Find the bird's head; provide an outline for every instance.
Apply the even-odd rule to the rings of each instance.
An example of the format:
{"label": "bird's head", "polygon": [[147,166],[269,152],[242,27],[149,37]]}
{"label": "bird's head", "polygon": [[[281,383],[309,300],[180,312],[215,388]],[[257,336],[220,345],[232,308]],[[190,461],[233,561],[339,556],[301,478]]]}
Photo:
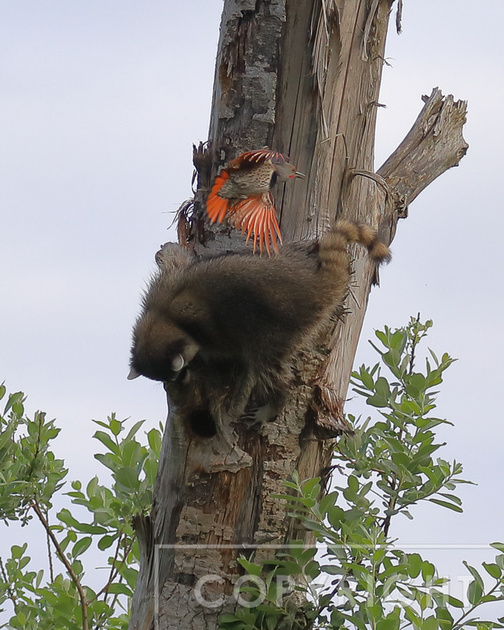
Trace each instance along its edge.
{"label": "bird's head", "polygon": [[298,178],[304,179],[306,177],[303,173],[296,171],[296,169],[293,165],[286,161],[282,163],[272,163],[277,177],[277,181],[287,181],[291,179]]}

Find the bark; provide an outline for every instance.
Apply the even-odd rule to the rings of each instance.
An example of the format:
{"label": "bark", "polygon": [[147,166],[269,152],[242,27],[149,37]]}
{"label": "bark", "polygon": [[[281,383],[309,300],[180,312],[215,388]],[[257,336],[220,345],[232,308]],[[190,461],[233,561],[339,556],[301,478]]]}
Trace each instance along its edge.
{"label": "bark", "polygon": [[[179,235],[198,252],[232,250],[244,242],[241,236],[227,227],[209,228],[204,219],[204,201],[217,167],[242,151],[267,146],[290,155],[294,165],[308,176],[277,191],[276,200],[284,240],[317,237],[338,217],[364,221],[377,227],[388,243],[394,237],[398,217],[405,216],[408,205],[432,180],[459,161],[467,149],[461,133],[467,107],[434,90],[405,140],[377,172],[373,171],[375,123],[391,0],[313,0],[295,3],[284,0],[225,0],[222,20],[208,145],[194,152],[199,181],[190,219],[186,208],[181,215]],[[233,585],[240,573],[235,559],[246,549],[268,541],[278,545],[293,537],[308,539],[285,515],[283,504],[274,495],[284,492],[284,482],[296,468],[302,478],[325,475],[330,462],[334,436],[347,428],[341,416],[355,351],[375,270],[358,249],[354,250],[354,275],[344,320],[338,322],[320,343],[319,351],[297,357],[296,378],[285,407],[274,422],[265,425],[260,433],[230,434],[242,456],[215,437],[193,439],[185,429],[187,419],[170,407],[151,516],[137,518],[135,524],[141,549],[141,568],[130,621],[130,629],[169,628],[199,629],[216,627],[220,612],[234,608]],[[211,576],[201,594],[218,605],[212,608],[197,599],[204,576]]]}

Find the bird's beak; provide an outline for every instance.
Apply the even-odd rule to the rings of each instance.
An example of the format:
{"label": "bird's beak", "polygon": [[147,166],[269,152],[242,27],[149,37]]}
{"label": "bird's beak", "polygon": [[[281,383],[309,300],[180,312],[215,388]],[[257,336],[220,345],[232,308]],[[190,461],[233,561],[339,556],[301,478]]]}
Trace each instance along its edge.
{"label": "bird's beak", "polygon": [[294,177],[295,175],[295,178],[305,179],[306,177],[306,175],[300,172],[295,172]]}

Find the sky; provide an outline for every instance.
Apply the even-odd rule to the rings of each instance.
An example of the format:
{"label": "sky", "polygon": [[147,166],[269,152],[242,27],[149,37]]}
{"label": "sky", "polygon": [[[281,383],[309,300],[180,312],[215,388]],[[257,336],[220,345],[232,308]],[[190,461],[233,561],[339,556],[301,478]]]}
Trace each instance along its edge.
{"label": "sky", "polygon": [[[191,196],[192,144],[206,140],[222,0],[135,0],[0,0],[0,199],[1,237],[0,382],[5,380],[8,391],[25,391],[29,413],[42,408],[63,429],[55,447],[70,469],[70,478],[87,480],[96,474],[107,477],[92,455],[99,450],[92,419],[104,420],[112,411],[120,418],[146,419],[146,429],[166,418],[166,400],[161,386],[146,379],[127,380],[131,329],[139,309],[139,296],[155,266],[154,254],[163,242],[176,239],[169,227],[180,203]],[[502,271],[504,218],[502,210],[504,63],[501,46],[504,2],[489,0],[477,7],[468,0],[404,0],[402,35],[390,31],[380,101],[376,150],[377,169],[405,136],[422,107],[421,96],[436,87],[469,103],[464,134],[470,149],[459,165],[436,180],[410,205],[409,218],[400,222],[393,246],[393,262],[381,272],[381,288],[373,290],[355,364],[377,362],[367,340],[382,326],[402,326],[416,313],[435,322],[427,343],[438,355],[447,352],[458,360],[447,372],[438,403],[439,414],[455,424],[439,432],[446,445],[441,456],[464,463],[464,476],[479,485],[461,488],[465,511],[462,517],[432,504],[418,507],[412,521],[399,521],[394,532],[404,545],[465,546],[451,551],[434,549],[440,564],[455,577],[455,561],[485,557],[479,546],[504,538],[502,393],[504,352]],[[351,400],[348,411],[367,413]]]}

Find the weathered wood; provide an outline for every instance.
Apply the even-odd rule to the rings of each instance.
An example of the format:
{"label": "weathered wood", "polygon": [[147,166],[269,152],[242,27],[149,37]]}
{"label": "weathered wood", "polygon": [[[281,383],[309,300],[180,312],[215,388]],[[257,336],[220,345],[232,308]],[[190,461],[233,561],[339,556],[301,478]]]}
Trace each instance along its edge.
{"label": "weathered wood", "polygon": [[[225,226],[210,228],[204,220],[204,200],[216,168],[242,151],[267,146],[290,155],[294,165],[308,176],[276,191],[276,203],[285,240],[317,237],[339,216],[371,223],[391,242],[399,215],[427,184],[461,158],[467,148],[460,133],[465,117],[465,106],[434,91],[410,133],[378,172],[373,172],[374,138],[379,89],[391,0],[306,0],[300,3],[283,0],[225,0],[214,87],[209,150],[195,152],[200,179],[191,220],[182,224],[181,234],[188,237],[188,244],[198,252],[231,250],[243,245],[243,237]],[[284,491],[283,483],[297,467],[302,479],[323,474],[330,462],[332,442],[323,438],[345,428],[340,416],[347,390],[352,363],[375,270],[361,251],[355,248],[353,285],[347,303],[348,314],[321,338],[318,351],[299,356],[293,369],[296,377],[282,413],[259,432],[229,432],[238,449],[233,450],[217,436],[199,436],[187,429],[189,419],[180,414],[172,400],[150,518],[137,518],[136,526],[142,548],[142,563],[129,626],[135,630],[183,628],[189,630],[216,628],[219,613],[236,605],[231,592],[239,572],[235,557],[248,545],[255,547],[266,541],[282,544],[289,536],[306,537],[286,517],[283,505],[273,496]],[[198,579],[213,576],[202,593],[219,604],[214,608],[198,601]]]}
{"label": "weathered wood", "polygon": [[386,202],[402,216],[406,216],[407,207],[431,182],[451,167],[457,166],[469,147],[462,135],[463,126],[466,120],[467,106],[466,101],[455,101],[450,94],[445,99],[438,88],[434,88],[430,96],[423,96],[425,104],[411,130],[393,153],[376,172],[385,182],[385,189],[389,196]]}
{"label": "weathered wood", "polygon": [[[455,101],[451,95],[444,97],[439,89],[435,87],[430,97],[424,97],[425,104],[412,128],[398,147],[375,174],[364,170],[354,169],[348,173],[349,195],[359,195],[363,181],[367,181],[369,196],[367,203],[369,215],[386,242],[390,243],[395,235],[398,218],[406,217],[409,204],[434,180],[450,168],[457,165],[467,151],[468,146],[462,135],[463,126],[466,120],[467,102]],[[374,269],[368,260],[359,258],[356,262],[355,279],[350,298],[352,303],[352,314],[342,325],[337,326],[330,345],[331,349],[319,381],[335,392],[339,399],[344,400],[348,386],[354,356],[367,304],[370,288],[374,279]]]}

